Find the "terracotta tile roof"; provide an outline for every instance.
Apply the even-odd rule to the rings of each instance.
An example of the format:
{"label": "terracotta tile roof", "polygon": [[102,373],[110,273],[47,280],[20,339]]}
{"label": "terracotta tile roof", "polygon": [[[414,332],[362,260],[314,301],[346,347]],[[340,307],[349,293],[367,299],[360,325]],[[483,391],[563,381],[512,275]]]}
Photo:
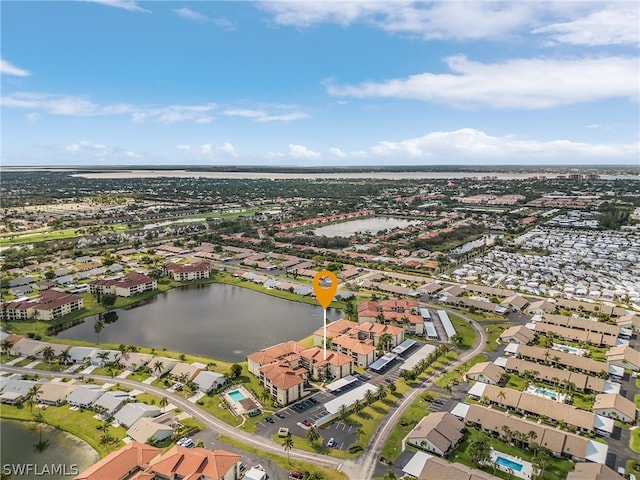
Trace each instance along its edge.
{"label": "terracotta tile roof", "polygon": [[[343,354],[335,351],[327,350],[327,357],[326,362],[330,364],[335,366],[339,366],[351,363],[353,361],[352,357]],[[323,349],[319,347],[315,347],[304,351],[300,354],[302,357],[311,361],[315,364],[320,364],[318,363],[324,362],[323,357]]]}
{"label": "terracotta tile roof", "polygon": [[142,469],[148,465],[150,461],[161,453],[161,449],[137,442],[133,441],[116,451],[111,453],[95,464],[77,476],[74,480],[94,480],[117,479],[125,478],[128,473],[135,470],[137,467]]}
{"label": "terracotta tile roof", "polygon": [[166,269],[173,272],[178,273],[185,273],[205,271],[211,271],[211,264],[208,262],[201,261],[203,262],[199,262],[191,264],[186,264],[182,265],[178,264],[170,263],[166,265]]}
{"label": "terracotta tile roof", "polygon": [[230,469],[234,467],[240,459],[239,455],[223,450],[209,450],[202,448],[189,449],[176,445],[167,451],[160,457],[150,463],[149,471],[172,478],[176,477],[185,479],[190,478],[198,479],[204,477],[215,479],[220,479],[224,477]]}
{"label": "terracotta tile roof", "polygon": [[306,370],[302,369],[294,369],[284,362],[280,362],[262,366],[260,370],[273,386],[282,390],[286,390],[304,382],[304,374],[306,374]]}
{"label": "terracotta tile roof", "polygon": [[261,365],[263,365],[274,362],[292,353],[298,353],[308,348],[294,341],[290,341],[282,343],[261,350],[249,355],[247,358]]}
{"label": "terracotta tile roof", "polygon": [[353,338],[348,335],[341,335],[332,339],[332,343],[348,350],[354,353],[362,355],[369,355],[370,353],[375,351],[375,347],[370,344],[368,344],[361,342],[356,338]]}

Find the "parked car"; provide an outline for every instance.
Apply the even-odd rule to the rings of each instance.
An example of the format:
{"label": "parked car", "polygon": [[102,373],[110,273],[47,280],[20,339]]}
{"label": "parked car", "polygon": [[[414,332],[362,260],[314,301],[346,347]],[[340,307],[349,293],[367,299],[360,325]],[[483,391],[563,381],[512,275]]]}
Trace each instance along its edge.
{"label": "parked car", "polygon": [[310,399],[309,397],[309,401],[314,404],[317,404],[318,402],[315,398],[311,397]]}
{"label": "parked car", "polygon": [[285,415],[280,412],[276,412],[275,415],[279,418],[284,419],[285,417]]}
{"label": "parked car", "polygon": [[304,475],[302,472],[296,471],[290,471],[289,474],[289,478],[291,479],[300,480],[304,479]]}
{"label": "parked car", "polygon": [[247,469],[247,465],[245,463],[241,462],[240,461],[239,468],[240,472],[243,472]]}
{"label": "parked car", "polygon": [[335,439],[332,436],[327,443],[327,447],[329,448],[331,448],[335,447],[336,443]]}
{"label": "parked car", "polygon": [[303,419],[301,423],[306,426],[309,427],[313,424],[307,419]]}
{"label": "parked car", "polygon": [[176,443],[176,445],[183,446],[184,442],[186,442],[188,439],[188,437],[181,437]]}
{"label": "parked car", "polygon": [[195,443],[192,438],[188,438],[183,442],[182,446],[188,448],[193,448],[195,445]]}
{"label": "parked car", "polygon": [[271,417],[266,417],[265,421],[266,420],[269,423],[273,424],[274,422],[273,418]]}

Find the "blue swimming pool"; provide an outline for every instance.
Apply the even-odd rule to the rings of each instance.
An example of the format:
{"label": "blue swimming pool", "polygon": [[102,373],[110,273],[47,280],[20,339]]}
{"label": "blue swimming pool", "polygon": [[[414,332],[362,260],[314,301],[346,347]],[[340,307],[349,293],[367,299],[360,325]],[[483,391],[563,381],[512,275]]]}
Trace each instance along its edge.
{"label": "blue swimming pool", "polygon": [[228,393],[229,397],[235,402],[238,403],[242,400],[246,398],[245,397],[239,390],[234,390],[229,392]]}
{"label": "blue swimming pool", "polygon": [[500,466],[507,468],[511,468],[514,472],[516,471],[518,472],[522,470],[523,466],[522,464],[516,462],[501,456],[497,456],[496,461],[496,463]]}
{"label": "blue swimming pool", "polygon": [[546,397],[553,400],[557,400],[557,395],[555,392],[548,390],[544,388],[536,388],[535,393],[538,395]]}

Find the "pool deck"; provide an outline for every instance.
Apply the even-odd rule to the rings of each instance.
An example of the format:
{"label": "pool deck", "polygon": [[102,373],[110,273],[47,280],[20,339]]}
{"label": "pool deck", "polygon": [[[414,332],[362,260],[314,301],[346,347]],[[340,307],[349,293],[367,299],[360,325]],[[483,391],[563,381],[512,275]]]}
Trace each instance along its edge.
{"label": "pool deck", "polygon": [[[535,385],[530,385],[525,392],[544,398],[550,399],[555,401],[559,403],[565,403],[567,395],[554,390],[548,388],[539,387],[533,386]],[[556,397],[555,399],[541,393],[535,391],[541,388],[549,392],[553,392]]]}
{"label": "pool deck", "polygon": [[[490,456],[490,462],[495,463],[498,457],[502,457],[506,459],[517,463],[522,465],[522,469],[519,471],[512,471],[512,474],[517,477],[527,480],[531,479],[533,474],[533,467],[531,463],[523,460],[519,457],[515,457],[511,455],[495,450],[491,447]],[[502,471],[507,472],[507,468],[497,464],[497,468]]]}
{"label": "pool deck", "polygon": [[222,395],[229,405],[232,412],[237,416],[241,416],[247,413],[247,412],[240,402],[236,401],[231,397],[230,392],[239,391],[245,399],[250,399],[256,404],[258,408],[262,409],[263,407],[259,401],[255,397],[252,393],[247,390],[244,386],[240,385],[236,385],[225,390]]}

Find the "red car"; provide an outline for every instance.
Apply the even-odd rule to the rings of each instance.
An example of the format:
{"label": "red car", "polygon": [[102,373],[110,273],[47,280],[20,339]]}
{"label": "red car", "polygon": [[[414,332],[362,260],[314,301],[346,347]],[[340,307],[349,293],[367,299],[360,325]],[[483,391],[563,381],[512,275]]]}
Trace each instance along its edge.
{"label": "red car", "polygon": [[290,479],[302,480],[304,478],[304,474],[302,472],[296,471],[290,471],[289,476]]}
{"label": "red car", "polygon": [[313,424],[310,421],[305,419],[306,420],[302,420],[302,424],[308,427],[309,427]]}

